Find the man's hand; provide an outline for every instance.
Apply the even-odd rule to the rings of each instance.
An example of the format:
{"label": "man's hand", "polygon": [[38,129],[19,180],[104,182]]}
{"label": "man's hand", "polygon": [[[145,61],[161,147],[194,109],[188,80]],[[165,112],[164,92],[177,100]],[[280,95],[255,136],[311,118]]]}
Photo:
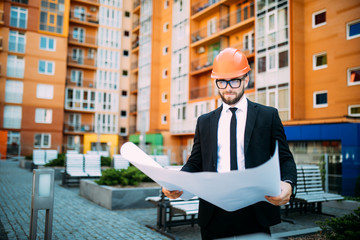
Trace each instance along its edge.
{"label": "man's hand", "polygon": [[165,188],[162,188],[162,191],[165,195],[166,196],[171,199],[175,199],[179,197],[183,194],[183,191],[173,190],[175,191],[170,191]]}
{"label": "man's hand", "polygon": [[292,192],[292,188],[291,184],[283,181],[281,181],[281,192],[279,196],[265,196],[265,197],[268,201],[274,205],[279,206],[286,204],[288,202],[289,202]]}

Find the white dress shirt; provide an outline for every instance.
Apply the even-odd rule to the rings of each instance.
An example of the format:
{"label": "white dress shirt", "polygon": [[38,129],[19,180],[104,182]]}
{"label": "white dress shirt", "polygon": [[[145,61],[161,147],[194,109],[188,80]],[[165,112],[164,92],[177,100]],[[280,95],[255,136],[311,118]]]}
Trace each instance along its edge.
{"label": "white dress shirt", "polygon": [[[232,113],[229,109],[231,107],[227,104],[223,103],[223,108],[220,117],[218,127],[218,155],[217,172],[230,172],[230,125]],[[244,141],[244,137],[247,114],[248,103],[245,95],[240,99],[240,100],[234,107],[238,108],[236,112],[237,126],[237,132],[236,136],[237,140],[237,160],[238,170],[245,170]]]}

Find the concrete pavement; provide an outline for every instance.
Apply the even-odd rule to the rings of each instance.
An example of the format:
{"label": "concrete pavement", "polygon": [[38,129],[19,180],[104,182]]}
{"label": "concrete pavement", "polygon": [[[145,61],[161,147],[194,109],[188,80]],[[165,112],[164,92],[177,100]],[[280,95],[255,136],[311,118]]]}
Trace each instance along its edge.
{"label": "concrete pavement", "polygon": [[[156,226],[156,216],[157,212],[155,208],[119,210],[109,210],[79,196],[79,188],[65,188],[61,186],[59,180],[55,184],[55,192],[53,226],[53,239],[169,239],[168,237],[150,229],[146,225]],[[27,169],[18,168],[20,163],[8,160],[6,161],[0,161],[0,240],[24,239],[28,239],[29,235],[31,202],[32,173]],[[295,224],[284,222],[271,228],[272,237],[279,238],[307,233],[317,231],[319,228],[315,221],[322,221],[330,216],[321,215],[313,213],[302,214],[296,213],[292,213],[287,217],[295,221]],[[337,216],[341,216],[350,213],[360,205],[358,202],[348,203],[339,203],[334,202],[323,203],[323,212]],[[178,226],[171,229],[169,233],[178,238],[184,240],[196,240],[201,239],[199,226]],[[39,239],[44,239],[45,211],[40,211],[39,214],[37,235]]]}

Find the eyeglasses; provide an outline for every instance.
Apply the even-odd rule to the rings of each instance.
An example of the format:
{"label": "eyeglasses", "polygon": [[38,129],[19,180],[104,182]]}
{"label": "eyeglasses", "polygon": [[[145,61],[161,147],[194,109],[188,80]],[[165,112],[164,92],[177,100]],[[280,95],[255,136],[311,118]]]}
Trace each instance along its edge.
{"label": "eyeglasses", "polygon": [[216,82],[216,86],[220,89],[225,89],[227,86],[229,84],[231,88],[239,88],[241,84],[241,80],[242,81],[248,76],[247,72],[243,77],[239,78],[235,78],[230,80],[217,79]]}

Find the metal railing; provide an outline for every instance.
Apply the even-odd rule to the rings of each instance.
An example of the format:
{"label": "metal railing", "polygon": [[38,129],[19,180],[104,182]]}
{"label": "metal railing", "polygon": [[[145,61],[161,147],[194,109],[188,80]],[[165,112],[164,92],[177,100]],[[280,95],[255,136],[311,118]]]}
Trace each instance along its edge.
{"label": "metal railing", "polygon": [[97,45],[97,40],[95,36],[83,35],[85,36],[80,37],[79,34],[75,34],[78,35],[74,37],[74,34],[72,33],[70,33],[68,39],[70,41],[71,41],[83,44],[88,44]]}
{"label": "metal railing", "polygon": [[96,62],[95,57],[93,58],[77,57],[73,57],[72,55],[68,55],[68,59],[67,60],[69,64],[76,64],[86,66],[92,67],[96,67],[97,66]]}
{"label": "metal railing", "polygon": [[64,123],[64,132],[72,132],[77,133],[75,132],[83,133],[94,132],[94,127],[93,125],[85,124],[80,124]]}
{"label": "metal railing", "polygon": [[213,85],[209,86],[204,86],[193,88],[190,91],[190,98],[191,100],[203,98],[215,96],[216,92],[216,87],[215,89]]}
{"label": "metal railing", "polygon": [[201,11],[218,2],[220,1],[218,0],[202,0],[195,2],[191,7],[192,11],[192,15],[193,15]]}
{"label": "metal railing", "polygon": [[98,24],[99,23],[98,16],[97,14],[85,13],[75,13],[75,11],[70,11],[70,19],[72,20],[76,20],[80,21],[94,24]]}

